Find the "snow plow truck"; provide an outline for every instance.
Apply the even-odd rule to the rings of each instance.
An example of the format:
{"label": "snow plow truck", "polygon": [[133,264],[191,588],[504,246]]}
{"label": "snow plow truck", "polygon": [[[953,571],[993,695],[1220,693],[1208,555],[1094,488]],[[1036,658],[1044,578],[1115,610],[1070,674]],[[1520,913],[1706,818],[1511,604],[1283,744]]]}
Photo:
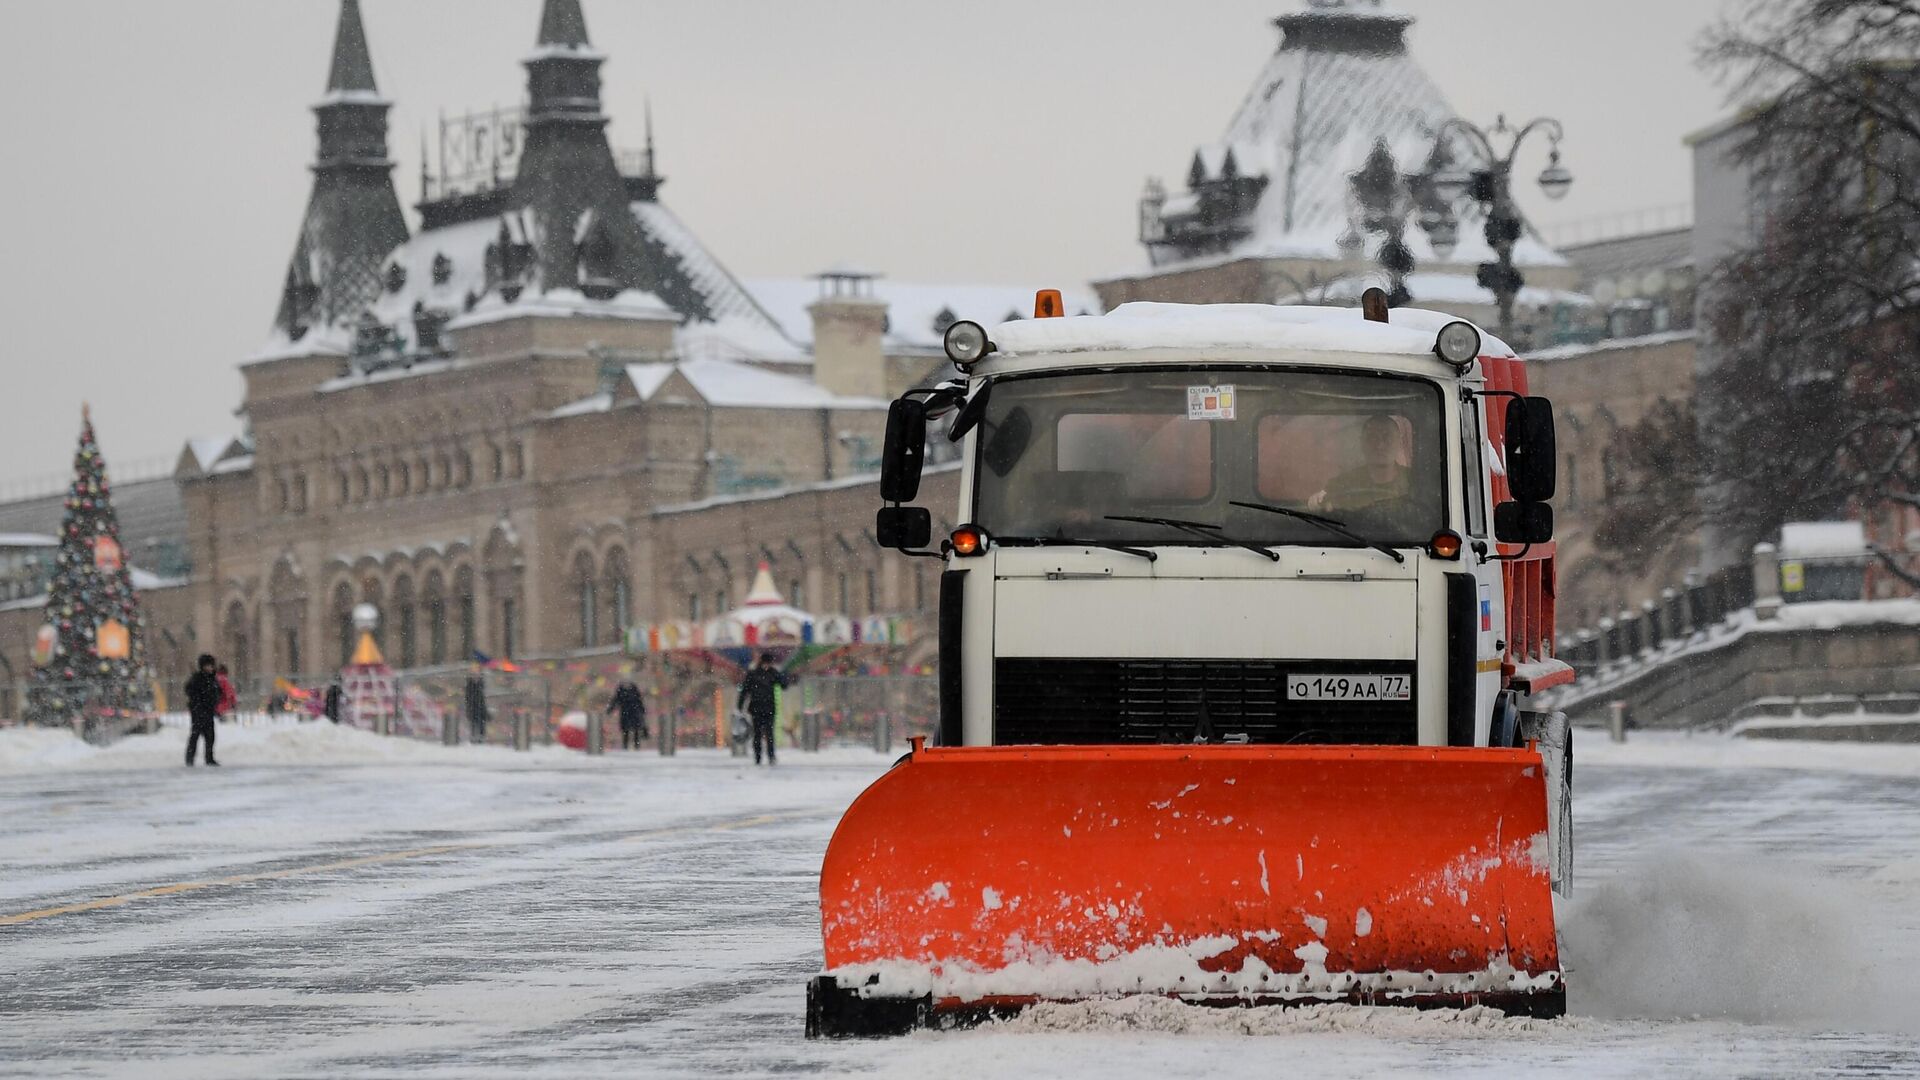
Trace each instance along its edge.
{"label": "snow plow truck", "polygon": [[[876,539],[908,556],[940,559],[938,728],[856,799],[837,826],[822,864],[820,894],[825,970],[807,986],[809,1036],[879,1035],[976,1023],[1040,1003],[1150,994],[1206,1005],[1395,1004],[1426,1008],[1485,1005],[1518,1015],[1557,1017],[1566,1007],[1552,896],[1570,884],[1570,746],[1564,717],[1529,709],[1529,695],[1574,678],[1553,655],[1555,442],[1551,404],[1528,394],[1523,362],[1471,323],[1435,312],[1394,309],[1373,289],[1361,309],[1128,303],[1103,316],[1063,317],[1057,292],[1039,293],[1034,320],[952,324],[944,343],[960,377],[910,391],[890,406]],[[933,548],[931,514],[916,499],[934,424],[958,447],[961,522]]]}

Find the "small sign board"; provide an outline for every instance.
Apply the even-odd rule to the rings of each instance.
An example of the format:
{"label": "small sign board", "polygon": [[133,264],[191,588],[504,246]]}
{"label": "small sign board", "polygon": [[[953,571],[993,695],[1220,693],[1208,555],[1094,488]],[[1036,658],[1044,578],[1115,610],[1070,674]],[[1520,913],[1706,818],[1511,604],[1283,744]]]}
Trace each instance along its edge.
{"label": "small sign board", "polygon": [[1797,593],[1805,590],[1805,569],[1804,562],[1797,561],[1785,561],[1780,564],[1781,589],[1785,593]]}
{"label": "small sign board", "polygon": [[1235,389],[1233,385],[1206,386],[1188,386],[1187,415],[1188,420],[1202,420],[1211,421],[1235,419]]}

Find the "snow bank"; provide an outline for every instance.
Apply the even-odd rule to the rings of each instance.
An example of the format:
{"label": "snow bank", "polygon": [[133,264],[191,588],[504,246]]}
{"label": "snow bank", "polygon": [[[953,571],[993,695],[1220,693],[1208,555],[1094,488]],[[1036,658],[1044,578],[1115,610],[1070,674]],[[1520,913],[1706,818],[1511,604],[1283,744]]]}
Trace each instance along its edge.
{"label": "snow bank", "polygon": [[1672,768],[1781,769],[1845,772],[1887,776],[1920,777],[1920,744],[1867,744],[1742,738],[1723,734],[1662,731],[1631,731],[1626,743],[1613,744],[1604,732],[1579,728],[1575,733],[1576,768],[1593,765]]}
{"label": "snow bank", "polygon": [[1494,1009],[1479,1007],[1456,1010],[1421,1010],[1322,1004],[1287,1007],[1219,1008],[1189,1005],[1164,997],[1143,996],[1101,1001],[1042,1004],[984,1028],[988,1031],[1070,1033],[1127,1031],[1185,1035],[1249,1036],[1287,1036],[1309,1034],[1356,1034],[1393,1039],[1432,1037],[1507,1037],[1524,1033],[1531,1036],[1582,1031],[1593,1025],[1577,1018],[1549,1021],[1511,1017]]}
{"label": "snow bank", "polygon": [[1862,886],[1815,869],[1771,860],[1736,860],[1675,851],[1632,864],[1576,895],[1563,924],[1571,1012],[1598,1017],[1668,1019],[1701,1017],[1802,1027],[1920,1032],[1920,1014],[1908,1004],[1906,964],[1871,943],[1867,929],[1898,923],[1899,913]]}
{"label": "snow bank", "polygon": [[[449,747],[402,738],[378,736],[366,731],[327,723],[307,723],[281,727],[242,727],[224,724],[217,730],[216,753],[227,765],[315,765],[465,763],[535,760],[549,764],[582,756],[560,747],[543,747],[522,755],[502,747]],[[0,731],[0,774],[74,770],[180,768],[184,754],[184,733],[171,728],[155,734],[129,736],[106,747],[93,747],[66,730],[27,727]]]}
{"label": "snow bank", "polygon": [[[750,759],[736,758],[714,747],[683,747],[676,757],[661,758],[651,746],[641,751],[592,757],[559,745],[538,745],[523,753],[501,745],[451,747],[401,736],[381,736],[349,726],[284,719],[281,723],[247,727],[223,722],[218,728],[216,754],[224,766],[450,765],[494,769],[572,767],[577,768],[690,766],[696,768],[751,769]],[[0,729],[0,775],[61,771],[180,769],[184,755],[185,728],[169,727],[156,734],[130,736],[104,748],[91,746],[64,729],[24,728]],[[830,747],[809,755],[792,749],[781,755],[778,772],[787,773],[815,768],[884,767],[898,755],[878,755],[865,746]]]}

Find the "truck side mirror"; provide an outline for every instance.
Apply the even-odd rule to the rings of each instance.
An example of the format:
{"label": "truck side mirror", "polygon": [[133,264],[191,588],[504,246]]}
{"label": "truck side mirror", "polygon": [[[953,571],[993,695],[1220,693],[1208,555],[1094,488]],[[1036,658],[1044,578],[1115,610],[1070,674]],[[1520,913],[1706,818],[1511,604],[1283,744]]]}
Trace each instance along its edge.
{"label": "truck side mirror", "polygon": [[1520,503],[1545,503],[1555,495],[1557,447],[1551,402],[1542,396],[1509,400],[1505,426],[1505,459],[1508,486],[1513,498]]}
{"label": "truck side mirror", "polygon": [[878,510],[875,525],[876,539],[881,546],[901,550],[925,548],[930,542],[932,530],[931,512],[925,507],[890,506]]}
{"label": "truck side mirror", "polygon": [[1544,502],[1528,502],[1508,501],[1496,505],[1494,515],[1494,533],[1497,540],[1504,543],[1529,545],[1549,542],[1553,539],[1554,524],[1552,507]]}
{"label": "truck side mirror", "polygon": [[912,397],[894,401],[890,406],[881,459],[880,493],[883,500],[892,503],[909,502],[917,496],[924,460],[927,422],[926,403]]}

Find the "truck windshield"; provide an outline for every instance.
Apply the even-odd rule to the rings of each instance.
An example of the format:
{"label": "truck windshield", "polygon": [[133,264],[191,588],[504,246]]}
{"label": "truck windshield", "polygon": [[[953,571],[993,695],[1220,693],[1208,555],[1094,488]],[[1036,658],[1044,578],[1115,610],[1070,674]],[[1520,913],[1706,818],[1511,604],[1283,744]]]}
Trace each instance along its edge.
{"label": "truck windshield", "polygon": [[1218,525],[1232,539],[1267,544],[1340,545],[1327,530],[1305,521],[1234,505],[1237,500],[1297,509],[1335,520],[1366,540],[1401,546],[1423,545],[1446,524],[1444,414],[1439,386],[1413,378],[1294,369],[1224,366],[1216,368],[1137,368],[1002,378],[994,385],[977,437],[974,520],[996,539],[1114,541],[1162,545],[1209,542],[1158,524],[1112,521],[1112,515],[1169,517]]}

